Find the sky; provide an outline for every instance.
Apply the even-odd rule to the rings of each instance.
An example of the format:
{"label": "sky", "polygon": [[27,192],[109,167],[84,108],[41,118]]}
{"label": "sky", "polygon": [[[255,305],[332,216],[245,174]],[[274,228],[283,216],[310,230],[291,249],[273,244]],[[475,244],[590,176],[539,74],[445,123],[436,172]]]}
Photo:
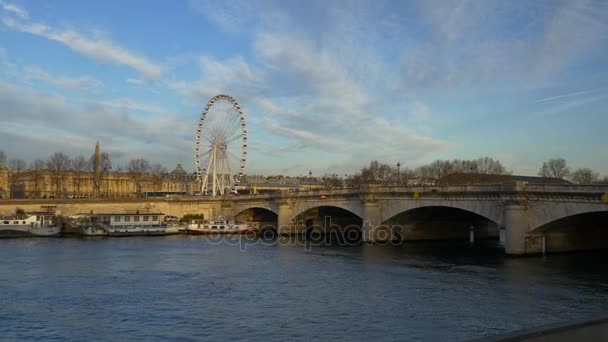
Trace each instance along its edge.
{"label": "sky", "polygon": [[172,169],[178,162],[192,172],[194,137],[202,108],[213,95],[229,94],[240,103],[245,115],[249,139],[246,174],[352,174],[373,160],[411,168],[439,159],[471,159],[486,155],[498,159],[515,174],[535,175],[545,159],[563,157],[572,168],[587,167],[608,176],[608,1],[489,1],[410,0],[402,1],[363,0],[305,1],[188,1],[132,0],[126,1],[0,0],[0,146],[11,158],[46,159],[53,152],[90,156],[98,139],[116,165],[125,165],[130,158],[144,158]]}

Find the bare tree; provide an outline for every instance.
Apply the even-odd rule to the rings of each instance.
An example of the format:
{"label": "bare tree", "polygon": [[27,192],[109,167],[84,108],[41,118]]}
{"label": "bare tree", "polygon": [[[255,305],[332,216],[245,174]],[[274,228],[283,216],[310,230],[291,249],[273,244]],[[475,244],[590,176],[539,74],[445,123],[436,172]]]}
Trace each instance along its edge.
{"label": "bare tree", "polygon": [[156,191],[161,191],[162,189],[162,183],[168,173],[166,168],[160,164],[158,163],[153,165],[152,165],[150,169],[150,173],[151,173],[154,185]]}
{"label": "bare tree", "polygon": [[490,157],[481,157],[474,161],[470,161],[474,164],[475,173],[486,174],[506,174],[508,173],[505,167],[501,163],[501,162]]}
{"label": "bare tree", "polygon": [[139,197],[142,193],[142,185],[145,175],[149,172],[151,168],[150,163],[148,160],[141,158],[135,158],[137,159],[132,159],[128,162],[127,166],[128,174],[133,180],[135,184],[136,188],[136,192]]}
{"label": "bare tree", "polygon": [[564,179],[570,174],[570,170],[566,163],[565,159],[561,158],[551,159],[548,161],[544,162],[538,174],[539,176],[544,177],[559,178]]}
{"label": "bare tree", "polygon": [[599,179],[599,175],[588,168],[580,168],[576,170],[571,174],[571,179],[574,183],[581,184],[589,184],[596,183]]}
{"label": "bare tree", "polygon": [[37,159],[33,161],[30,164],[29,170],[31,171],[34,178],[34,196],[38,197],[42,197],[40,191],[41,191],[40,180],[42,174],[42,170],[44,170],[46,165],[46,163],[41,159]]}
{"label": "bare tree", "polygon": [[57,152],[51,155],[47,161],[47,167],[51,173],[51,181],[53,185],[56,196],[61,197],[65,195],[64,187],[64,180],[65,172],[71,168],[71,159],[65,154],[61,152]]}
{"label": "bare tree", "polygon": [[10,160],[9,161],[9,169],[13,172],[20,172],[26,169],[26,163],[24,160],[20,159],[12,159]]}
{"label": "bare tree", "polygon": [[77,193],[81,193],[82,187],[82,182],[86,177],[88,169],[88,163],[87,159],[83,156],[79,155],[72,160],[71,166],[73,171],[74,171],[73,184],[74,191]]}
{"label": "bare tree", "polygon": [[6,153],[2,150],[0,150],[0,166],[5,166],[7,161],[7,157]]}

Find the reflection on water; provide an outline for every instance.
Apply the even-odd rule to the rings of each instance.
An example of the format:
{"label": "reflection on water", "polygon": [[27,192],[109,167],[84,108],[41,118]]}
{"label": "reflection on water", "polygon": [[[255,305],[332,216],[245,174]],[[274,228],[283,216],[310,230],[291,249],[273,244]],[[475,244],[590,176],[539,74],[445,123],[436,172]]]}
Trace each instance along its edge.
{"label": "reflection on water", "polygon": [[601,261],[607,253],[586,253],[527,258],[505,258],[496,243],[424,242],[393,246],[362,245],[349,247],[326,247],[272,243],[216,243],[204,237],[174,236],[164,238],[36,239],[0,240],[0,325],[4,338],[24,340],[30,339],[117,340],[125,338],[147,340],[185,339],[242,340],[398,340],[464,340],[569,319],[599,316],[608,312],[608,271]]}

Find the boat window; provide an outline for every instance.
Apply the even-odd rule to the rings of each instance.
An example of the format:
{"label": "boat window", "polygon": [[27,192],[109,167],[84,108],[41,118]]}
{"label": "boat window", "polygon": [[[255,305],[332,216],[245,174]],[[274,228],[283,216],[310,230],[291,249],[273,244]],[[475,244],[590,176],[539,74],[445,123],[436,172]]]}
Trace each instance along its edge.
{"label": "boat window", "polygon": [[130,216],[124,216],[124,220],[125,222],[129,222],[130,220]]}
{"label": "boat window", "polygon": [[21,222],[24,224],[26,224],[26,221]]}
{"label": "boat window", "polygon": [[19,221],[14,221],[13,224],[19,224]]}
{"label": "boat window", "polygon": [[2,223],[6,224],[9,224],[9,221],[5,221]]}
{"label": "boat window", "polygon": [[149,221],[149,216],[143,216],[143,221]]}
{"label": "boat window", "polygon": [[158,216],[152,216],[152,220],[154,221],[158,221]]}
{"label": "boat window", "polygon": [[212,229],[217,229],[217,226],[212,226]]}
{"label": "boat window", "polygon": [[115,216],[114,221],[119,222],[121,221],[121,216]]}
{"label": "boat window", "polygon": [[134,216],[134,221],[140,221],[140,217],[138,216]]}

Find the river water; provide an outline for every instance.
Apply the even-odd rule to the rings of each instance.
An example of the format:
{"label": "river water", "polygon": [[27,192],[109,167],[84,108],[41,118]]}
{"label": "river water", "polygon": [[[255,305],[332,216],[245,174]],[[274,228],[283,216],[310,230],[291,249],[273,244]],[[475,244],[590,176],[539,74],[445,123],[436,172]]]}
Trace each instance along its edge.
{"label": "river water", "polygon": [[390,340],[459,341],[566,320],[608,315],[608,270],[606,253],[568,254],[520,258],[506,257],[491,244],[468,245],[455,242],[409,243],[402,246],[378,246],[324,247],[299,244],[219,242],[198,236],[172,236],[167,237],[28,239],[0,240],[0,340],[252,340],[277,341],[342,340],[347,341]]}

